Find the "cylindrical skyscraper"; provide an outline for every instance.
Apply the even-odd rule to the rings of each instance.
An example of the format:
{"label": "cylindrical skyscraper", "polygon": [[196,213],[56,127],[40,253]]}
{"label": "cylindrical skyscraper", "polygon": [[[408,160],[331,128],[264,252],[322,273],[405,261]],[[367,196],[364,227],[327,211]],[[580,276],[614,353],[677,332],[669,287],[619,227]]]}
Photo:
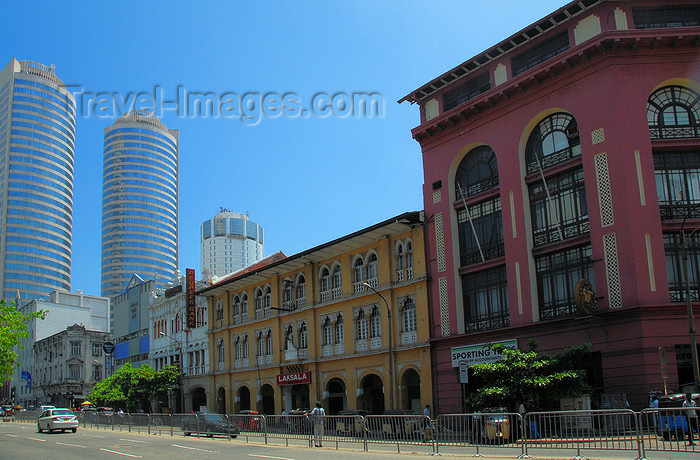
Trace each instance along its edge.
{"label": "cylindrical skyscraper", "polygon": [[46,297],[54,290],[71,290],[71,268],[74,154],[76,110],[74,98],[54,72],[53,68],[31,61],[19,61],[13,58],[0,74],[0,290],[4,299],[13,300],[19,294],[21,301]]}
{"label": "cylindrical skyscraper", "polygon": [[204,221],[201,226],[201,242],[202,270],[203,276],[221,276],[241,269],[260,260],[264,257],[263,230],[260,225],[249,220],[247,215],[222,209],[214,218]]}
{"label": "cylindrical skyscraper", "polygon": [[154,116],[148,112],[132,111],[117,119],[104,133],[102,234],[101,279],[101,296],[111,297],[123,293],[133,275],[137,274],[144,279],[154,279],[159,290],[176,276],[178,261],[178,152],[179,130],[170,130]]}

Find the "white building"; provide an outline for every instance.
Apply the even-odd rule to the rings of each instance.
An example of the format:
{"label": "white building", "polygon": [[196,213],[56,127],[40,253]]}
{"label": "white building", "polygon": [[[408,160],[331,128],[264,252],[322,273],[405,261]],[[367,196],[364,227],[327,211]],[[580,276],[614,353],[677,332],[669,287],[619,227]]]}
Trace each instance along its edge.
{"label": "white building", "polygon": [[30,390],[32,381],[37,381],[40,377],[33,374],[34,362],[33,347],[35,343],[65,330],[70,326],[77,324],[83,326],[90,331],[109,333],[109,311],[110,299],[103,297],[83,294],[80,290],[74,293],[61,291],[52,291],[47,300],[35,299],[21,306],[20,311],[24,314],[41,310],[48,311],[44,320],[30,318],[27,330],[29,335],[21,341],[25,349],[17,349],[18,357],[20,364],[16,369],[11,383],[16,389],[16,401],[20,404],[28,405],[33,403],[34,397]]}
{"label": "white building", "polygon": [[258,224],[249,220],[247,215],[223,209],[214,218],[204,221],[201,226],[201,264],[203,277],[205,281],[214,276],[219,277],[241,269],[264,258],[263,228]]}
{"label": "white building", "polygon": [[60,407],[74,408],[84,401],[96,383],[104,379],[107,366],[107,357],[103,350],[104,343],[111,340],[110,332],[89,330],[83,325],[74,324],[62,331],[35,342],[33,347],[33,371],[34,379],[31,391],[37,404],[48,404]]}
{"label": "white building", "polygon": [[[174,409],[176,413],[204,410],[210,407],[208,391],[209,387],[206,375],[209,371],[209,352],[207,330],[207,301],[205,297],[196,297],[196,327],[191,329],[187,328],[186,311],[186,277],[182,276],[175,285],[166,289],[165,294],[156,298],[148,307],[151,343],[149,357],[150,365],[157,370],[169,365],[180,366],[181,356],[184,355],[183,380],[182,385],[184,389],[184,411],[182,407],[182,396],[179,389],[168,396],[170,401],[157,401],[156,410],[160,412],[166,406]],[[196,289],[204,288],[203,282],[197,282]]]}

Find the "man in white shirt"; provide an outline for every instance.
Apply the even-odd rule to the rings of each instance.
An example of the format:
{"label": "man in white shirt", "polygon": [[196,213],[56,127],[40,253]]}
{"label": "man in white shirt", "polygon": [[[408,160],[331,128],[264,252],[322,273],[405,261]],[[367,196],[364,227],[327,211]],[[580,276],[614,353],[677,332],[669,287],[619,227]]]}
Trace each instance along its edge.
{"label": "man in white shirt", "polygon": [[322,443],[324,431],[324,427],[325,411],[322,407],[320,402],[316,402],[316,407],[311,411],[310,415],[312,418],[314,426],[314,443],[315,447],[322,447]]}

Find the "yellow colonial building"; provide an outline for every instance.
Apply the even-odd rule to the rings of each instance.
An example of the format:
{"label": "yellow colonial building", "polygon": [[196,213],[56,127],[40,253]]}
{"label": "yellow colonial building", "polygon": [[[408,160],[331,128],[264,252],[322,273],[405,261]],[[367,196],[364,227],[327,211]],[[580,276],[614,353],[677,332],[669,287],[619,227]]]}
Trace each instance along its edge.
{"label": "yellow colonial building", "polygon": [[229,413],[251,410],[272,414],[313,407],[320,400],[329,415],[345,409],[361,409],[377,414],[390,409],[408,409],[420,413],[423,406],[431,401],[431,376],[429,336],[428,300],[422,212],[409,212],[289,257],[274,257],[222,279],[196,293],[209,298],[210,393],[215,399],[209,404],[212,410]]}

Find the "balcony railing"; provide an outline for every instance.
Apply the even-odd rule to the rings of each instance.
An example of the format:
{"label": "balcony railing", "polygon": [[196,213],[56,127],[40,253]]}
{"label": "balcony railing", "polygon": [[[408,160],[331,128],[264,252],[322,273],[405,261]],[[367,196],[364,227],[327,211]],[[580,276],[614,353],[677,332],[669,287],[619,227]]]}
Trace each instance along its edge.
{"label": "balcony railing", "polygon": [[330,300],[331,296],[331,291],[324,291],[320,292],[320,298],[321,302],[325,302]]}
{"label": "balcony railing", "polygon": [[289,350],[285,350],[284,357],[285,360],[289,361],[298,359],[299,354],[297,349],[287,349]]}
{"label": "balcony railing", "polygon": [[332,289],[333,297],[334,299],[339,298],[342,296],[342,287],[337,287]]}
{"label": "balcony railing", "polygon": [[302,298],[297,298],[295,301],[296,307],[299,308],[306,306],[306,298],[304,297]]}
{"label": "balcony railing", "polygon": [[301,361],[302,360],[308,359],[308,349],[306,348],[302,348],[297,350],[298,352],[298,357]]}

